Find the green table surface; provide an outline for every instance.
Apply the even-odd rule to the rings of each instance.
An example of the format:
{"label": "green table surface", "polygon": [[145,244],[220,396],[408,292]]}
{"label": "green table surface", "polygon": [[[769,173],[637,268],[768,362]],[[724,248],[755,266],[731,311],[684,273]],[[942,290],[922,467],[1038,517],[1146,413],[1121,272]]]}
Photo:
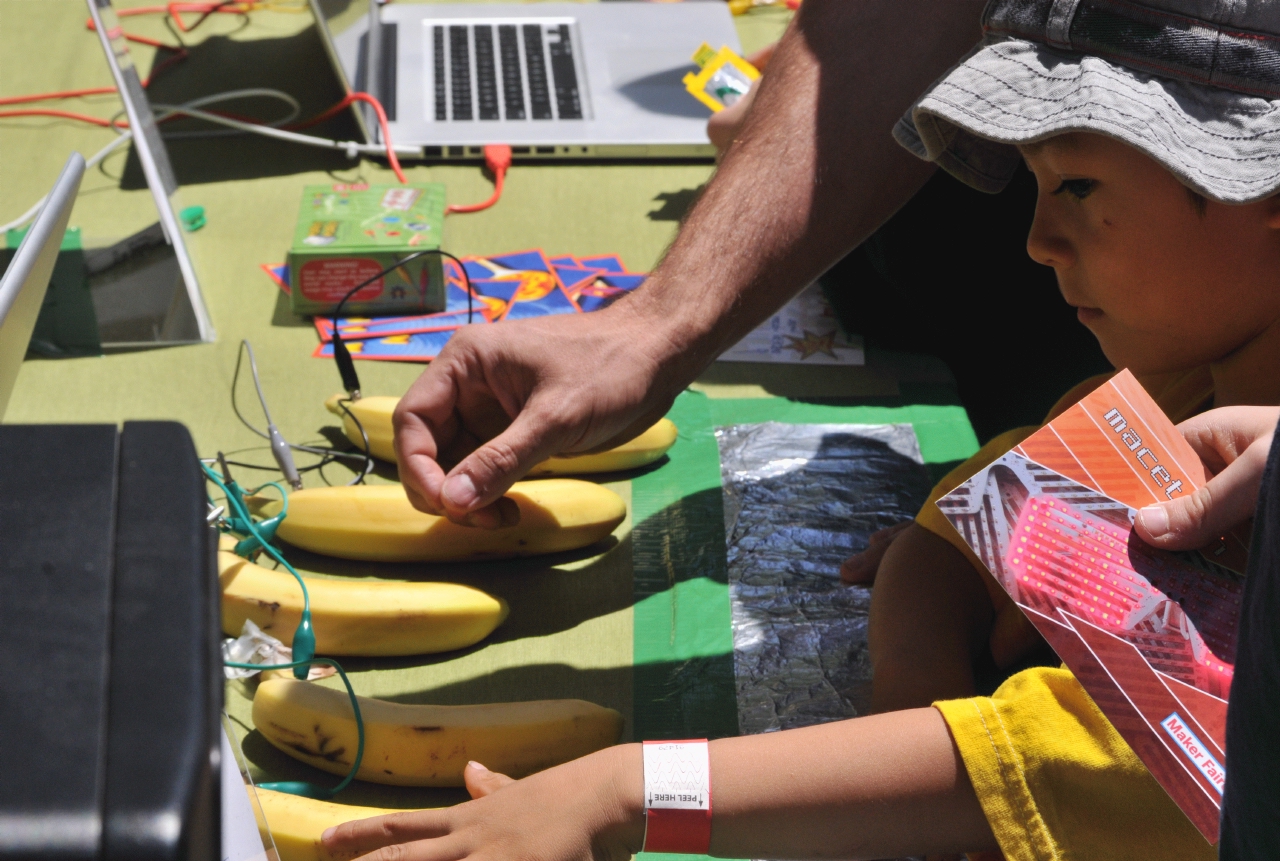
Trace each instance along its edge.
{"label": "green table surface", "polygon": [[[320,576],[375,576],[466,581],[501,595],[511,603],[511,617],[488,641],[462,653],[388,660],[346,659],[358,693],[406,702],[459,703],[577,696],[619,709],[626,718],[625,739],[736,734],[730,621],[715,426],[746,422],[911,422],[935,472],[976,450],[976,441],[944,369],[920,357],[874,353],[864,369],[716,366],[676,402],[671,414],[681,433],[667,463],[642,474],[615,476],[609,485],[630,500],[631,514],[605,549],[549,559],[461,566],[378,566],[343,563],[294,552],[299,567]],[[4,418],[6,422],[120,422],[133,419],[173,419],[188,426],[203,457],[221,450],[269,464],[268,451],[235,419],[228,396],[239,341],[252,340],[275,421],[292,441],[324,441],[320,430],[335,425],[321,402],[340,387],[332,363],[311,358],[317,337],[308,321],[294,318],[259,265],[284,259],[303,185],[335,181],[395,181],[382,165],[245,136],[170,143],[185,202],[205,206],[209,225],[191,237],[202,287],[219,336],[217,343],[78,359],[26,361]],[[704,163],[516,165],[500,204],[489,211],[449,219],[444,247],[460,255],[533,248],[583,255],[617,252],[637,272],[653,267],[677,229],[677,220],[714,168]],[[271,86],[294,93],[309,116],[340,96],[306,15],[264,10],[242,18],[218,15],[186,39],[190,54],[151,85],[152,100],[171,103],[242,86]],[[0,5],[0,96],[111,84],[82,0],[5,0]],[[63,120],[0,118],[0,222],[17,216],[48,188],[71,149],[90,155],[111,140],[112,131]],[[152,203],[129,156],[122,151],[86,177],[72,219],[88,241],[118,238],[155,221]],[[227,707],[258,778],[334,780],[275,751],[251,728],[251,682],[227,686]],[[475,165],[408,165],[410,181],[443,181],[453,201],[482,200],[491,188]],[[339,801],[410,808],[457,801],[460,791],[393,788],[357,783]],[[360,362],[366,394],[400,394],[422,369],[412,364]],[[789,17],[783,10],[762,9],[738,19],[744,48],[752,50],[779,36]],[[113,95],[77,99],[56,106],[107,117],[119,110]],[[172,42],[158,17],[126,18],[127,30]],[[351,137],[349,122],[339,117],[315,132]],[[152,67],[151,49],[133,46],[140,68]],[[258,418],[250,389],[241,389],[241,405]],[[245,105],[267,117],[274,104]],[[345,480],[342,468],[330,468],[330,480]]]}

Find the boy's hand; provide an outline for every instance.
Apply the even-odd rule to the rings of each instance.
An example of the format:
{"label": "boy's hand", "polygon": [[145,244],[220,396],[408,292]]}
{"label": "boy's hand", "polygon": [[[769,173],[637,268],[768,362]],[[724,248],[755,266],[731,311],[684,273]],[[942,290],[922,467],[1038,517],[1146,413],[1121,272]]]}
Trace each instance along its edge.
{"label": "boy's hand", "polygon": [[644,833],[643,774],[639,744],[611,748],[517,781],[471,762],[463,773],[472,801],[450,808],[406,812],[346,823],[328,830],[323,837],[324,850],[334,857],[361,857],[373,861],[457,861],[481,854],[490,858],[521,858],[527,861],[625,861],[640,848]]}
{"label": "boy's hand", "polygon": [[1183,550],[1203,547],[1253,516],[1263,473],[1280,413],[1280,408],[1236,406],[1211,410],[1178,425],[1179,430],[1200,457],[1213,477],[1195,493],[1169,502],[1148,506],[1138,513],[1134,527],[1141,538],[1153,546],[1171,550]]}

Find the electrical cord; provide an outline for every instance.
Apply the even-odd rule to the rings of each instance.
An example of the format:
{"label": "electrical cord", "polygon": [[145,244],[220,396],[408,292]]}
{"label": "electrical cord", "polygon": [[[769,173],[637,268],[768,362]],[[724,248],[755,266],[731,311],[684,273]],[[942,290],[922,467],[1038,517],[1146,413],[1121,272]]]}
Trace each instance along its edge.
{"label": "electrical cord", "polygon": [[[204,96],[184,104],[181,108],[198,108],[205,105],[247,97],[259,96],[280,98],[288,103],[297,104],[291,96],[280,91],[263,88],[249,88]],[[86,160],[86,170],[91,169],[102,163],[114,151],[132,140],[132,130],[121,130],[117,138]],[[19,217],[0,226],[0,232],[21,227],[37,215],[48,198],[45,194],[34,205]],[[172,112],[159,115],[158,122],[166,119]]]}
{"label": "electrical cord", "polygon": [[492,196],[485,201],[476,204],[462,205],[453,204],[448,206],[445,211],[445,215],[472,213],[489,208],[497,203],[503,192],[505,176],[512,163],[512,151],[510,146],[504,145],[486,145],[483,149],[484,157],[486,166],[494,176],[494,190]]}
{"label": "electrical cord", "polygon": [[315,663],[326,664],[333,667],[342,680],[351,701],[357,729],[357,750],[351,769],[335,787],[327,788],[305,781],[283,781],[258,783],[257,787],[284,793],[323,800],[334,797],[354,780],[362,762],[365,744],[365,730],[357,698],[347,675],[338,662],[330,658],[315,657],[305,661],[268,665],[224,661],[224,666],[239,669],[260,670],[274,670],[295,669]]}
{"label": "electrical cord", "polygon": [[[260,404],[267,422],[267,435],[273,456],[286,480],[294,490],[301,490],[302,482],[292,455],[290,444],[284,439],[271,417],[265,396],[262,389],[254,353],[251,344],[243,338],[237,356],[236,379],[238,375],[241,358],[247,350],[254,384]],[[237,406],[236,413],[240,415]]]}
{"label": "electrical cord", "polygon": [[[275,427],[271,419],[251,344],[246,339],[241,341],[231,387],[231,400],[234,413],[243,425],[252,432],[268,441],[279,467],[291,484],[297,479],[296,489],[302,486],[297,469],[288,451],[293,450],[320,455],[325,458],[359,458],[364,462],[361,471],[348,484],[361,484],[374,467],[367,435],[359,421],[343,406],[344,410],[355,422],[361,433],[364,444],[363,453],[344,452],[334,449],[288,443]],[[239,409],[237,396],[238,382],[242,361],[247,351],[250,369],[261,407],[268,423],[268,428],[265,432],[251,423]],[[322,462],[305,469],[318,469],[326,465]],[[291,475],[285,464],[293,467]]]}
{"label": "electrical cord", "polygon": [[[376,111],[383,126],[383,145],[364,144],[353,141],[340,141],[300,134],[273,127],[293,119],[277,120],[269,124],[252,123],[200,110],[205,105],[256,95],[277,97],[296,107],[297,101],[282,91],[261,88],[252,88],[209,95],[168,109],[156,116],[157,124],[177,116],[193,116],[243,132],[261,134],[290,142],[345,151],[350,159],[360,154],[386,156],[401,183],[407,181],[396,156],[397,151],[413,156],[422,155],[419,147],[398,147],[392,143],[386,124],[385,113],[377,103]],[[120,137],[86,160],[86,169],[95,167],[119,147],[132,140],[132,130],[116,121],[122,112],[107,120],[97,117],[52,109],[24,109],[17,111],[0,111],[0,118],[20,116],[53,116],[88,122],[118,131]],[[47,194],[18,218],[0,227],[0,232],[19,227],[36,216],[47,199]],[[356,92],[349,97],[362,97],[376,104],[372,96]],[[178,133],[190,137],[193,133]]]}
{"label": "electrical cord", "polygon": [[[365,746],[365,731],[358,700],[343,668],[333,659],[316,657],[308,590],[304,579],[263,534],[244,502],[245,492],[231,477],[224,458],[219,457],[223,472],[222,478],[204,463],[200,464],[206,478],[222,492],[232,515],[230,522],[232,530],[248,534],[258,548],[270,556],[295,578],[303,594],[303,608],[299,625],[293,634],[292,652],[298,659],[289,663],[268,665],[236,662],[223,662],[227,666],[238,669],[271,670],[292,669],[295,679],[306,680],[311,663],[332,665],[342,679],[351,703],[357,728],[357,751],[350,771],[336,787],[326,788],[307,782],[291,781],[263,784],[264,788],[314,798],[331,798],[349,785],[359,771]],[[277,484],[270,483],[281,491],[285,504],[281,519],[287,512],[287,492]]]}
{"label": "electrical cord", "polygon": [[464,281],[468,305],[468,325],[473,322],[473,292],[466,268],[462,261],[451,253],[438,249],[424,249],[412,253],[399,260],[394,264],[351,288],[336,305],[332,314],[333,330],[331,338],[334,350],[334,357],[345,389],[350,397],[351,402],[358,401],[361,397],[361,388],[359,378],[352,357],[341,336],[339,321],[343,307],[360,290],[384,277],[409,262],[429,254],[435,254],[452,261],[457,265]]}

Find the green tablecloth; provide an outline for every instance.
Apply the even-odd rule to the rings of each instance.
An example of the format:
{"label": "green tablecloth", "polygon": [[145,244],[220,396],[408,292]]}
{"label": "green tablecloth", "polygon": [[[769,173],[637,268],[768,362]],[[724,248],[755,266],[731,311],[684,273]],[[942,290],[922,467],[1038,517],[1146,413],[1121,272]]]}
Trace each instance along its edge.
{"label": "green tablecloth", "polygon": [[[879,356],[864,370],[727,367],[712,369],[695,391],[682,395],[671,412],[682,433],[665,466],[610,485],[631,499],[631,515],[608,550],[589,557],[464,566],[357,566],[296,554],[300,567],[320,575],[456,579],[486,588],[511,602],[511,618],[487,642],[462,654],[375,661],[347,660],[358,692],[405,702],[455,703],[578,696],[617,708],[627,717],[626,738],[731,734],[737,731],[715,425],[754,421],[913,422],[927,461],[939,466],[969,455],[977,444],[943,372],[911,356]],[[318,429],[334,424],[321,402],[340,387],[333,365],[310,357],[317,337],[307,321],[294,319],[258,265],[281,260],[290,238],[303,185],[338,180],[394,181],[379,164],[252,138],[218,138],[170,145],[186,202],[204,205],[209,225],[191,237],[202,287],[220,339],[214,344],[69,360],[26,361],[4,420],[10,422],[119,422],[130,419],[175,419],[189,427],[202,456],[222,450],[269,464],[269,454],[232,414],[228,389],[240,338],[253,341],[276,423],[294,441],[322,439]],[[538,246],[555,253],[619,253],[635,271],[653,266],[674,234],[679,216],[713,169],[705,163],[515,166],[501,203],[492,210],[449,220],[444,246],[457,254],[488,253]],[[155,102],[174,102],[245,86],[272,86],[292,92],[311,116],[340,96],[306,16],[265,10],[243,18],[216,16],[189,38],[189,58],[158,77],[150,91]],[[0,4],[0,96],[110,84],[109,75],[81,0],[7,0]],[[0,119],[0,221],[15,217],[48,188],[71,148],[90,154],[109,142],[112,132],[59,119]],[[72,220],[87,237],[118,238],[155,221],[150,197],[123,153],[86,178]],[[244,749],[262,777],[332,780],[276,752],[249,729],[249,687],[228,685],[227,709],[245,734]],[[409,166],[410,181],[444,181],[452,201],[482,200],[491,188],[475,166]],[[339,800],[405,807],[448,802],[460,793],[357,785]],[[421,370],[418,366],[363,361],[359,366],[366,394],[400,393]],[[749,51],[780,35],[787,13],[763,9],[739,19],[744,45]],[[99,96],[57,105],[108,117],[119,108],[113,96]],[[129,31],[172,41],[157,17],[125,19]],[[316,129],[317,133],[351,136],[340,118]],[[150,50],[134,46],[140,68],[151,68]]]}

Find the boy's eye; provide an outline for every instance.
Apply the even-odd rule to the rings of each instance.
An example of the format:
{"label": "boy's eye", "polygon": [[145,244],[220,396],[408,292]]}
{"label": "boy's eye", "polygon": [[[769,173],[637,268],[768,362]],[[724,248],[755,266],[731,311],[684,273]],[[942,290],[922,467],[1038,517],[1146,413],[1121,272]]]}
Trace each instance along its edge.
{"label": "boy's eye", "polygon": [[1058,188],[1056,188],[1051,194],[1059,195],[1065,192],[1078,200],[1083,200],[1093,191],[1096,184],[1096,180],[1080,178],[1082,179],[1071,179],[1063,180]]}

